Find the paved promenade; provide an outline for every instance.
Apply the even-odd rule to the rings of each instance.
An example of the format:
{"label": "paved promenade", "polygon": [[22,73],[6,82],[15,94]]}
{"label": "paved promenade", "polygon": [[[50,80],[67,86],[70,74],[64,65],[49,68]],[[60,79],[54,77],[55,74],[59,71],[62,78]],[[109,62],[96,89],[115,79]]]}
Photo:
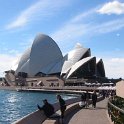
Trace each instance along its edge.
{"label": "paved promenade", "polygon": [[97,106],[94,110],[91,106],[90,104],[90,107],[86,109],[86,108],[81,109],[79,110],[75,110],[75,112],[70,114],[69,116],[65,118],[65,120],[64,124],[111,124],[111,123],[107,116],[107,99],[104,100],[97,103]]}

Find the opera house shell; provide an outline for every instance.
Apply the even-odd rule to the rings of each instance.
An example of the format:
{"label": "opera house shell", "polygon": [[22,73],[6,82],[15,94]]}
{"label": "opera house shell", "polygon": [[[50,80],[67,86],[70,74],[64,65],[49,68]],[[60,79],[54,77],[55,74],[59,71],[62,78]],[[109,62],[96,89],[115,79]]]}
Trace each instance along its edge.
{"label": "opera house shell", "polygon": [[48,36],[43,34],[38,34],[40,35],[37,35],[31,47],[24,52],[19,61],[15,66],[14,69],[16,75],[17,75],[21,72],[26,73],[28,77],[34,77],[38,75],[43,76],[53,75],[57,75],[65,78],[66,79],[77,77],[78,78],[86,78],[95,76],[104,77],[105,77],[105,73],[104,66],[102,59],[96,63],[96,58],[95,56],[91,56],[91,52],[90,48],[85,48],[83,47],[79,44],[76,45],[74,49],[64,56],[63,56],[61,51],[57,44],[56,43],[52,38]]}

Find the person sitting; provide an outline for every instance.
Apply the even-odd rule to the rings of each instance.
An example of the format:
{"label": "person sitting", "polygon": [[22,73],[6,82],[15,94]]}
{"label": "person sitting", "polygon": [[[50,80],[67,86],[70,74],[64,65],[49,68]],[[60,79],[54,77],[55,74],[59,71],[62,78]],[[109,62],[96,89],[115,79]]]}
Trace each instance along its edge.
{"label": "person sitting", "polygon": [[48,118],[54,114],[55,112],[54,111],[54,107],[49,103],[48,102],[46,99],[44,100],[43,101],[44,104],[41,108],[38,104],[37,106],[39,110],[43,110],[45,115],[47,116],[45,117],[49,117]]}

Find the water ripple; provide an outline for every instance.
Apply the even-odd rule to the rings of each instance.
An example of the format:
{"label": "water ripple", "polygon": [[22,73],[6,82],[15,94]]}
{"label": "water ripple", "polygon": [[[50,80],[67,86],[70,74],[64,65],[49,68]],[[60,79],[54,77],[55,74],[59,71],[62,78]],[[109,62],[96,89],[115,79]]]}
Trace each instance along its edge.
{"label": "water ripple", "polygon": [[[13,122],[34,111],[38,108],[37,107],[36,105],[38,104],[42,105],[42,100],[44,99],[48,99],[50,103],[55,103],[56,101],[56,94],[52,94],[48,93],[50,94],[42,93],[34,93],[22,92],[10,91],[4,90],[0,90],[0,124],[11,124]],[[72,98],[72,96],[67,96],[63,98],[66,98],[64,99]]]}

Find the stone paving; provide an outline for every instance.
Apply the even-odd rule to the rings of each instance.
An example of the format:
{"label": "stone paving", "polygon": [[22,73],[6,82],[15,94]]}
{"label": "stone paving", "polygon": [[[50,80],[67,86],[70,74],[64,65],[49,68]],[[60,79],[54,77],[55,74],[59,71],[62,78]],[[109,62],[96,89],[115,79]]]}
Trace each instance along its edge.
{"label": "stone paving", "polygon": [[65,116],[64,124],[111,124],[111,123],[107,115],[107,99],[106,99],[104,100],[103,100],[97,103],[97,104],[95,109],[94,110],[90,104],[90,107],[89,108],[85,108],[76,110],[68,116],[66,118]]}

